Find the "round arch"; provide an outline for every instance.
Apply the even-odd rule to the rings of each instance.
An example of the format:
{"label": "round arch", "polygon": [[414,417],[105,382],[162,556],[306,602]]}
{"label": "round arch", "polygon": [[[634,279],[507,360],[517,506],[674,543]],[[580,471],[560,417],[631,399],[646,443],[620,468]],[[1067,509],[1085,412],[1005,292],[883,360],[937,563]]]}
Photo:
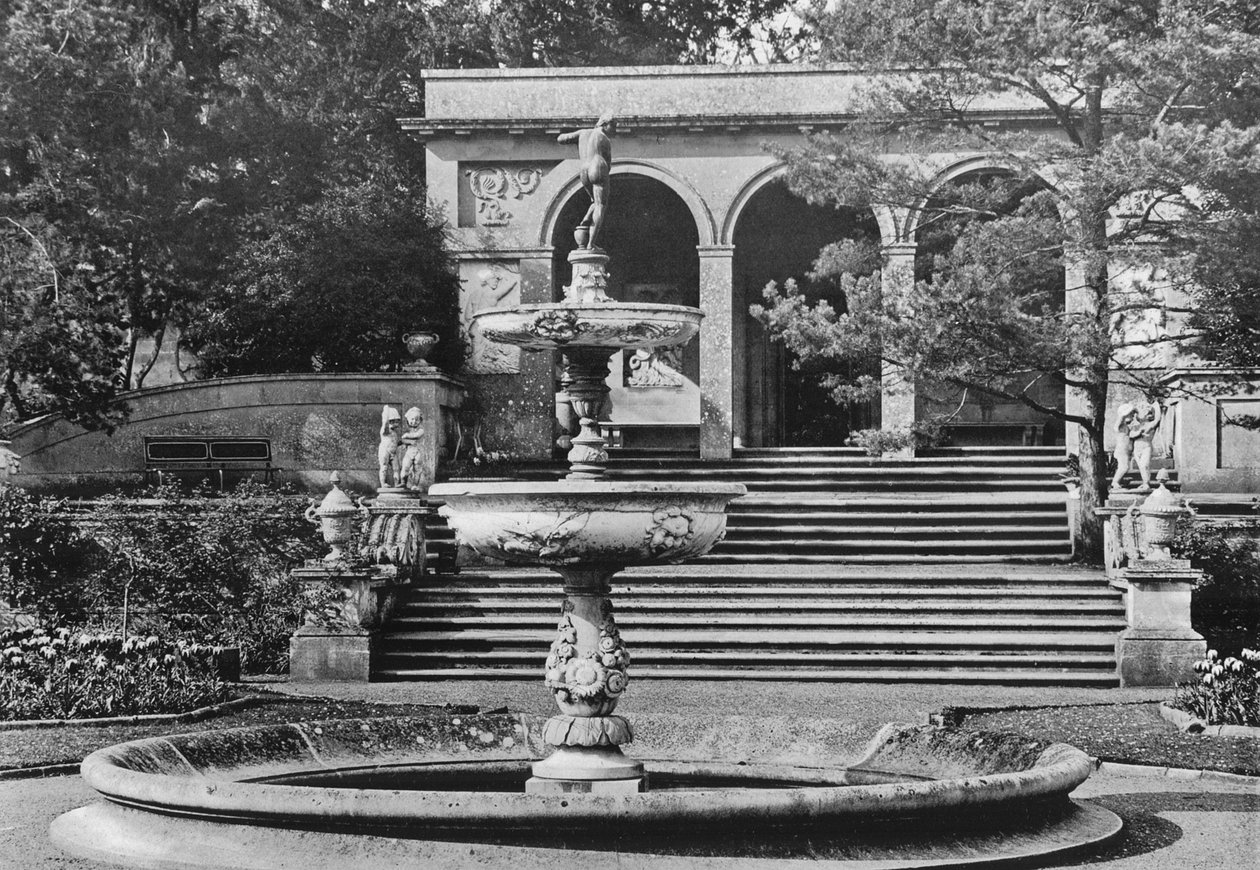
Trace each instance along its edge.
{"label": "round arch", "polygon": [[[635,158],[616,158],[611,168],[611,175],[638,175],[657,181],[671,189],[687,207],[693,218],[701,246],[713,245],[717,236],[716,225],[711,212],[701,195],[692,185],[671,171],[653,163]],[[580,175],[574,175],[555,193],[544,212],[537,238],[537,244],[542,247],[550,246],[555,235],[556,226],[564,207],[581,187]]]}
{"label": "round arch", "polygon": [[[728,245],[733,244],[735,229],[748,205],[765,187],[782,177],[786,172],[786,164],[779,162],[762,169],[746,181],[732,202],[722,223],[720,244]],[[890,245],[900,240],[897,216],[891,209],[879,206],[872,206],[871,211],[878,223],[882,245]]]}
{"label": "round arch", "polygon": [[[1026,167],[1013,160],[1007,159],[999,155],[986,154],[970,157],[950,164],[935,175],[930,181],[928,194],[910,208],[905,220],[904,240],[913,242],[920,218],[926,205],[944,186],[961,177],[972,173],[985,171],[1018,173],[1025,171]],[[1039,170],[1032,174],[1050,189],[1059,194],[1060,188],[1054,182],[1052,172]],[[1066,223],[1068,216],[1065,212],[1065,205],[1060,197],[1058,204],[1061,218]]]}

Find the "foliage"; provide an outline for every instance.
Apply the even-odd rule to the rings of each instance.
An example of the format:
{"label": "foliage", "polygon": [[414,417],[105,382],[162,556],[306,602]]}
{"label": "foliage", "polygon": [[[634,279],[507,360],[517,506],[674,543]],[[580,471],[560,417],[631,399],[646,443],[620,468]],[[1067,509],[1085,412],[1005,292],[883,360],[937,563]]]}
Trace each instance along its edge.
{"label": "foliage", "polygon": [[1221,659],[1215,649],[1208,650],[1206,658],[1195,664],[1195,671],[1201,674],[1198,682],[1186,683],[1180,686],[1170,706],[1190,713],[1212,725],[1235,725],[1260,727],[1260,651],[1244,648],[1241,652],[1241,658],[1227,657]]}
{"label": "foliage", "polygon": [[611,0],[595,4],[586,0],[494,0],[485,11],[485,23],[496,55],[506,66],[576,66],[732,62],[739,59],[756,57],[763,62],[788,59],[798,33],[780,14],[794,5],[790,0],[691,0],[687,2],[642,2],[638,0]]}
{"label": "foliage", "polygon": [[83,610],[77,584],[85,565],[87,546],[64,516],[64,504],[57,500],[37,497],[16,486],[0,486],[0,597],[16,608],[72,620],[81,618]]}
{"label": "foliage", "polygon": [[139,499],[113,494],[100,498],[79,522],[98,547],[93,571],[83,580],[82,593],[91,611],[119,614],[121,630],[128,633],[133,612],[141,612],[139,623],[145,631],[241,646],[242,666],[249,672],[276,669],[287,657],[287,639],[301,619],[301,587],[287,577],[290,566],[318,553],[318,542],[311,526],[302,519],[292,500],[249,480],[227,495],[212,498],[205,490],[184,491],[176,484],[161,485]]}
{"label": "foliage", "polygon": [[442,337],[433,361],[458,360],[461,352],[457,329],[458,283],[441,248],[442,233],[437,219],[416,196],[406,191],[367,184],[332,192],[317,204],[301,208],[294,222],[242,251],[228,282],[208,303],[208,312],[184,334],[190,346],[199,353],[201,372],[208,377],[261,372],[394,370],[409,360],[401,337],[423,325],[431,326]]}
{"label": "foliage", "polygon": [[[754,312],[804,360],[826,360],[833,372],[844,373],[855,355],[873,355],[905,372],[906,380],[925,395],[942,388],[1017,403],[1080,427],[1082,475],[1077,547],[1089,556],[1101,554],[1101,522],[1092,510],[1105,498],[1104,414],[1110,382],[1116,378],[1158,397],[1166,368],[1180,351],[1212,352],[1233,363],[1254,357],[1256,229],[1260,229],[1260,86],[1253,63],[1260,50],[1260,20],[1251,4],[1172,0],[1157,4],[1029,4],[1019,0],[891,0],[885,3],[816,0],[806,15],[821,60],[848,62],[873,73],[863,91],[862,122],[846,127],[844,135],[812,134],[801,147],[771,149],[786,162],[788,185],[814,203],[887,209],[914,216],[921,248],[916,279],[887,294],[883,275],[846,270],[840,278],[848,300],[844,313],[802,298],[791,286],[767,290],[767,305]],[[942,188],[937,175],[959,154],[989,154],[991,169]],[[987,125],[981,102],[994,99],[1045,119],[1036,124]],[[879,386],[867,383],[833,385],[833,394],[852,402]],[[1043,400],[1047,388],[1068,389],[1076,401],[1063,408]]]}
{"label": "foliage", "polygon": [[1204,577],[1194,590],[1192,598],[1192,626],[1205,636],[1212,647],[1233,655],[1245,647],[1260,647],[1260,558],[1255,541],[1200,522],[1179,523],[1171,548],[1174,557],[1190,559],[1192,566],[1204,572]]}
{"label": "foliage", "polygon": [[62,627],[51,633],[40,627],[0,633],[0,706],[6,719],[73,719],[187,711],[229,699],[229,687],[215,675],[214,648],[160,640],[157,636],[124,638],[118,635],[77,633]]}
{"label": "foliage", "polygon": [[30,610],[45,624],[94,625],[125,635],[145,633],[239,647],[246,672],[281,672],[287,665],[288,638],[300,623],[308,594],[288,573],[292,565],[321,553],[315,529],[303,520],[295,499],[247,480],[231,493],[213,496],[203,489],[187,492],[172,483],[146,492],[142,499],[119,493],[106,495],[73,517],[67,503],[36,499],[17,487],[0,488],[5,540],[5,570],[0,593],[15,607]]}
{"label": "foliage", "polygon": [[924,421],[907,428],[889,429],[870,429],[858,430],[849,436],[848,443],[862,449],[868,455],[874,457],[911,448],[921,448],[938,444],[942,436],[941,426],[932,421]]}

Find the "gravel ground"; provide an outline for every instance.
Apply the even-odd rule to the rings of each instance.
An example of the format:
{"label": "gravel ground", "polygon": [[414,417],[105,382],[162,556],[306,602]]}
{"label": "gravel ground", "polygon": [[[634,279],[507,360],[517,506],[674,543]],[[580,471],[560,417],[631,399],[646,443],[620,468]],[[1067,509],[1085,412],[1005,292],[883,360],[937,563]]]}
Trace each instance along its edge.
{"label": "gravel ground", "polygon": [[167,734],[312,720],[382,716],[400,716],[430,713],[444,708],[431,706],[384,704],[289,698],[284,696],[268,695],[259,698],[260,705],[226,713],[196,722],[171,722],[106,726],[94,725],[69,725],[57,727],[0,730],[0,770],[69,764],[76,764],[94,750],[122,742]]}
{"label": "gravel ground", "polygon": [[1031,709],[972,713],[950,718],[966,728],[1015,731],[1073,745],[1104,761],[1222,771],[1260,777],[1260,738],[1234,738],[1183,733],[1160,716],[1157,703],[1066,707],[1043,707]]}

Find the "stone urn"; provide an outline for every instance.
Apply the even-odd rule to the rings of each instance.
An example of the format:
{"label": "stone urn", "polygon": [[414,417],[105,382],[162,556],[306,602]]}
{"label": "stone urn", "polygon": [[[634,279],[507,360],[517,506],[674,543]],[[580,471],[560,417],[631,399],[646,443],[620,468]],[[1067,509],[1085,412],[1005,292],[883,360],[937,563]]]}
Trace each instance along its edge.
{"label": "stone urn", "polygon": [[307,520],[319,526],[325,541],[331,548],[330,553],[324,557],[324,562],[336,562],[345,558],[345,548],[352,539],[354,528],[354,519],[363,512],[339,486],[340,476],[338,472],[333,472],[330,476],[331,489],[320,503],[312,500],[304,515]]}
{"label": "stone urn", "polygon": [[427,362],[427,356],[439,342],[439,336],[435,332],[421,330],[403,335],[403,341],[407,351],[413,358],[411,362],[404,365],[404,371],[427,371],[434,367]]}
{"label": "stone urn", "polygon": [[1138,510],[1142,523],[1142,537],[1147,549],[1168,557],[1169,547],[1175,535],[1176,523],[1180,518],[1191,515],[1190,509],[1186,507],[1182,499],[1168,490],[1165,484],[1167,477],[1166,472],[1161,471],[1158,487],[1142,504]]}

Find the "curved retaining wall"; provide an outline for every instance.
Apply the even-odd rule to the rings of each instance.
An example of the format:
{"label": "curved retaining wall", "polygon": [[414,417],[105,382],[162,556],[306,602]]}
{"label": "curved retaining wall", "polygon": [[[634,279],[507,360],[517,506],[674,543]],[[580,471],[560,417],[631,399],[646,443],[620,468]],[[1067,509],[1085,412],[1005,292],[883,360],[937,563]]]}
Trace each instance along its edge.
{"label": "curved retaining wall", "polygon": [[90,494],[121,485],[141,483],[144,475],[144,437],[177,435],[262,437],[270,439],[277,479],[317,491],[326,490],[329,471],[340,470],[345,485],[361,489],[376,488],[376,457],[382,405],[391,403],[404,412],[413,405],[424,411],[425,443],[432,464],[452,446],[453,413],[463,401],[463,383],[436,371],[432,373],[307,373],[234,377],[175,384],[125,393],[117,400],[129,407],[129,420],[111,435],[86,430],[56,415],[29,422],[12,433],[12,450],[21,457],[21,471],[11,482],[34,490]]}

